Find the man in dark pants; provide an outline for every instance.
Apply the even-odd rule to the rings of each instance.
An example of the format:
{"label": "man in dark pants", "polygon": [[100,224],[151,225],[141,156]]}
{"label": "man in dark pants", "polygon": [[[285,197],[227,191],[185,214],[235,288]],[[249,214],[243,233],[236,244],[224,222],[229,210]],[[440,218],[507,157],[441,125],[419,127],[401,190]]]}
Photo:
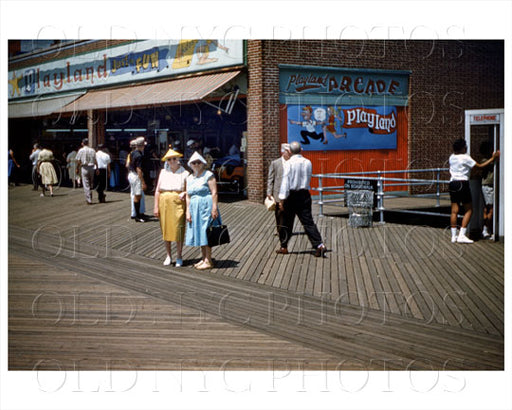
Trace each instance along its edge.
{"label": "man in dark pants", "polygon": [[275,213],[276,226],[281,245],[280,249],[275,252],[283,254],[288,253],[286,246],[289,239],[286,235],[289,235],[293,227],[293,219],[288,218],[287,222],[291,225],[287,227],[285,225],[284,210],[279,207],[279,203],[280,201],[278,196],[282,181],[284,165],[287,160],[289,160],[291,154],[289,148],[289,144],[281,144],[281,157],[271,162],[269,169],[267,185],[267,198],[274,198],[275,202],[276,202]]}
{"label": "man in dark pants", "polygon": [[98,198],[100,203],[106,203],[106,196],[104,192],[107,187],[107,182],[110,177],[111,171],[110,166],[111,160],[110,156],[107,152],[107,148],[102,144],[100,144],[96,153],[96,158],[98,170],[96,177],[96,189],[98,194]]}
{"label": "man in dark pants", "polygon": [[[323,243],[321,235],[313,219],[311,210],[312,206],[311,196],[309,191],[312,172],[312,163],[301,155],[301,145],[297,142],[290,143],[291,158],[284,164],[283,179],[279,193],[280,202],[279,207],[284,211],[285,219],[285,227],[289,227],[289,222],[297,215],[315,251],[315,257],[323,257],[326,251],[326,247]],[[281,244],[282,248],[287,249],[287,243],[292,233],[290,229],[285,242]]]}

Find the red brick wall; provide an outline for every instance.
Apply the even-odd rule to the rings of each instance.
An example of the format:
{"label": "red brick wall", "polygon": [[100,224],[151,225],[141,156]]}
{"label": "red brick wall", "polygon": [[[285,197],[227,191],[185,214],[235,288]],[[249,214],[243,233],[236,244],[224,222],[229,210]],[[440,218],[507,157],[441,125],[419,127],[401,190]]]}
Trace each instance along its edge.
{"label": "red brick wall", "polygon": [[263,127],[263,68],[262,41],[249,41],[247,47],[248,82],[247,103],[247,115],[248,125],[247,130],[248,134],[247,143],[247,188],[248,198],[255,201],[259,201],[262,197],[262,193],[266,190],[264,188],[265,179],[264,174],[265,170],[263,158],[264,158],[263,141],[264,136],[268,136]]}
{"label": "red brick wall", "polygon": [[[278,64],[286,64],[337,67],[382,69],[411,71],[410,81],[409,128],[409,160],[411,168],[444,167],[450,153],[453,140],[464,136],[464,109],[504,108],[504,41],[405,41],[307,40],[259,40],[248,42],[248,66],[249,76],[248,109],[248,141],[250,152],[249,157],[256,163],[248,167],[249,183],[249,200],[260,201],[264,196],[264,185],[270,161],[279,156],[279,97]],[[256,148],[262,146],[262,151],[258,154]]]}

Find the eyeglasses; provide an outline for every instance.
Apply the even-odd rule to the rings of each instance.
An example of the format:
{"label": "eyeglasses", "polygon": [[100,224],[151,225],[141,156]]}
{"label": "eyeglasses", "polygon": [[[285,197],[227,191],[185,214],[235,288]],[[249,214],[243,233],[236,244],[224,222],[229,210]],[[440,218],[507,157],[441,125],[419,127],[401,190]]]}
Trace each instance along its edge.
{"label": "eyeglasses", "polygon": [[203,163],[200,161],[195,161],[190,163],[192,164],[190,165],[198,165]]}
{"label": "eyeglasses", "polygon": [[178,161],[178,158],[174,157],[170,157],[172,158],[168,158],[167,161]]}

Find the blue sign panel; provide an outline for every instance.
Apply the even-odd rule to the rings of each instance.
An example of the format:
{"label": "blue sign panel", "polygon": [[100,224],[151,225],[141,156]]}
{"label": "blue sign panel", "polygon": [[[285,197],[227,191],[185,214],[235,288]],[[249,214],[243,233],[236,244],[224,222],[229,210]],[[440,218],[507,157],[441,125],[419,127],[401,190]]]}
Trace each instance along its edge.
{"label": "blue sign panel", "polygon": [[378,149],[397,149],[397,108],[393,106],[352,106],[296,105],[288,105],[287,111],[288,129],[287,142],[297,141],[301,143],[304,150],[308,151],[321,150],[355,150]]}

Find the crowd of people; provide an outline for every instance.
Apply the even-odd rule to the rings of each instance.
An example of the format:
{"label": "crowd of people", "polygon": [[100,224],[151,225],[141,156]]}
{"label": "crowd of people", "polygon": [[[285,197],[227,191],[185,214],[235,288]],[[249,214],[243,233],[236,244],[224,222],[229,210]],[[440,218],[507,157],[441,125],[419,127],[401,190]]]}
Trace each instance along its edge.
{"label": "crowd of people", "polygon": [[96,189],[100,203],[105,202],[106,195],[104,193],[107,188],[110,175],[110,170],[111,158],[107,148],[103,145],[99,145],[96,150],[90,148],[88,140],[84,139],[79,150],[71,149],[69,153],[64,156],[65,164],[61,169],[60,163],[49,148],[43,147],[38,143],[34,144],[31,154],[29,156],[32,166],[31,177],[34,191],[39,191],[40,186],[42,188],[41,197],[45,197],[47,191],[52,198],[54,195],[54,187],[61,184],[64,179],[68,179],[73,189],[83,186],[87,204],[92,204],[92,191]]}
{"label": "crowd of people", "polygon": [[[153,214],[159,221],[166,254],[163,264],[167,267],[173,263],[171,251],[173,241],[176,246],[175,267],[183,266],[183,246],[200,247],[202,258],[193,266],[199,270],[211,269],[213,265],[212,249],[208,242],[207,227],[222,224],[218,203],[217,179],[209,169],[211,162],[200,146],[190,143],[181,151],[179,144],[172,144],[161,160],[165,165],[158,167],[157,175],[150,175],[143,165],[144,151],[147,144],[144,137],[138,137],[130,141],[130,150],[123,159],[123,166],[127,169],[125,174],[130,188],[131,217],[134,221],[143,223],[153,218],[145,214],[145,194],[148,188],[147,177],[155,178]],[[288,242],[292,236],[295,217],[299,219],[311,244],[314,257],[324,257],[327,249],[312,216],[312,201],[310,193],[310,182],[312,174],[312,163],[302,155],[302,148],[299,142],[281,145],[281,157],[270,163],[267,185],[267,200],[274,204],[275,223],[280,246],[275,252],[279,255],[288,255]],[[489,149],[481,148],[484,160],[478,163],[467,154],[467,147],[464,139],[457,139],[453,145],[453,154],[449,157],[451,213],[450,219],[452,242],[468,244],[474,242],[468,237],[467,229],[473,210],[469,180],[472,169],[482,169],[482,192],[484,200],[484,238],[491,238],[493,199],[493,164],[499,157],[499,151],[490,154]],[[87,205],[93,204],[93,190],[96,189],[99,203],[106,203],[106,192],[112,172],[112,160],[107,148],[101,144],[96,149],[90,148],[88,139],[83,139],[79,151],[71,150],[66,157],[66,168],[73,188],[82,186]],[[29,158],[32,164],[34,190],[42,189],[41,196],[54,196],[54,186],[59,182],[53,162],[54,158],[52,151],[35,143]],[[9,149],[9,179],[15,167],[19,167],[13,152]],[[463,214],[460,230],[457,222],[459,213],[462,208]]]}

